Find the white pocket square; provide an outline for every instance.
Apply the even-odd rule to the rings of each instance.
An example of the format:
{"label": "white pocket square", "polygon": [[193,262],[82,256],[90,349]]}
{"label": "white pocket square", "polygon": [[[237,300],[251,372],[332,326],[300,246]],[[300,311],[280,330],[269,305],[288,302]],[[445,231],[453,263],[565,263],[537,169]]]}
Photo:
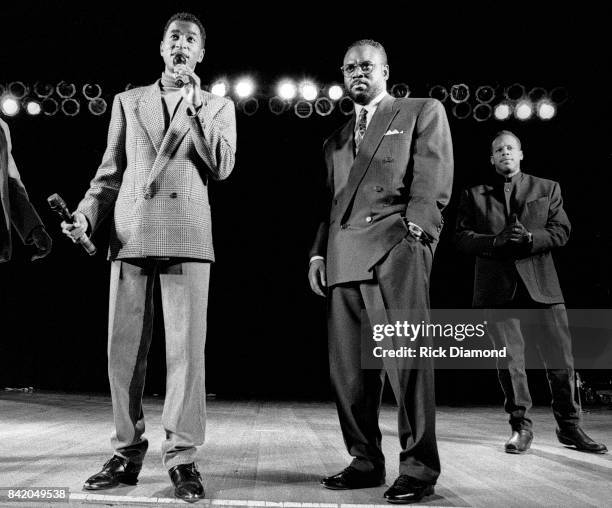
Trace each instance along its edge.
{"label": "white pocket square", "polygon": [[403,130],[401,131],[396,130],[398,129],[390,129],[383,135],[385,136],[402,134],[405,132]]}

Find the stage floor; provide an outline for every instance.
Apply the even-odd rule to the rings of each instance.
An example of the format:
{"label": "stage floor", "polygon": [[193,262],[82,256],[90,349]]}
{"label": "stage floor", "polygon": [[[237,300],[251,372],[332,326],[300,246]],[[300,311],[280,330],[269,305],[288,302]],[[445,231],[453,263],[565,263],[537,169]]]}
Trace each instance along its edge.
{"label": "stage floor", "polygon": [[[199,502],[199,506],[347,507],[351,505],[387,505],[382,496],[386,487],[348,491],[330,491],[319,486],[320,477],[339,472],[349,461],[340,432],[334,405],[330,402],[301,402],[248,400],[234,401],[212,400],[208,402],[207,442],[199,451],[199,466],[204,477],[207,499]],[[501,407],[438,407],[437,427],[442,471],[435,494],[422,502],[424,506],[524,507],[547,506],[562,507],[612,506],[612,454],[597,455],[579,452],[563,446],[556,440],[551,409],[542,407],[532,410],[535,436],[531,451],[520,456],[503,453],[503,444],[510,432]],[[71,505],[100,506],[148,505],[176,503],[168,475],[161,463],[160,443],[164,437],[160,422],[163,400],[147,398],[144,405],[149,451],[137,486],[122,486],[93,494],[81,490],[83,481],[98,470],[112,454],[109,441],[112,419],[110,397],[75,394],[0,392],[0,491],[6,497],[6,488],[69,487]],[[399,451],[394,407],[385,405],[380,416],[384,452],[387,458],[387,483],[392,483],[398,472],[397,455]],[[612,448],[612,409],[595,409],[583,414],[583,425],[588,434]],[[23,503],[11,502],[2,506],[27,506]]]}

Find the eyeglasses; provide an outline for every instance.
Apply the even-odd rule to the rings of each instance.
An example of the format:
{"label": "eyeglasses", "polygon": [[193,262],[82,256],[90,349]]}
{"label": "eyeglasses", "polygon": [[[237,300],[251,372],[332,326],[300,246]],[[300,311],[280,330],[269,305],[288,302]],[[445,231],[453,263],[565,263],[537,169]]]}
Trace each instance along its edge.
{"label": "eyeglasses", "polygon": [[349,76],[353,74],[359,67],[364,74],[369,74],[373,71],[374,67],[379,64],[377,64],[369,61],[365,61],[357,64],[351,63],[344,65],[340,68],[345,76]]}

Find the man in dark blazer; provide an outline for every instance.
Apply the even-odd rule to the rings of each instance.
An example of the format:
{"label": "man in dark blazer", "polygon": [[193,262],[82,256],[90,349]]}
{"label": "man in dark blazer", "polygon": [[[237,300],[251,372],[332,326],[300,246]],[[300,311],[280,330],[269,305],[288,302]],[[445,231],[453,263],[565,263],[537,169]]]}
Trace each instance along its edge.
{"label": "man in dark blazer", "polygon": [[234,102],[200,90],[200,79],[193,70],[204,57],[205,32],[199,18],[187,13],[178,13],[168,19],[159,51],[166,66],[160,80],[149,86],[132,89],[115,97],[105,153],[101,164],[74,216],[77,225],[63,223],[64,232],[75,239],[88,229],[95,230],[109,213],[112,217],[109,257],[111,262],[108,363],[115,427],[111,440],[115,453],[101,471],[87,480],[83,488],[90,490],[110,488],[122,483],[136,483],[148,445],[143,435],[145,428],[142,400],[148,352],[152,335],[154,287],[160,285],[165,329],[167,374],[165,403],[162,418],[166,438],[162,444],[162,457],[175,488],[175,496],[192,502],[205,495],[195,462],[197,447],[204,442],[205,412],[204,357],[210,264],[214,259],[208,189],[210,181],[226,179],[233,169],[236,145]]}
{"label": "man in dark blazer", "polygon": [[12,155],[12,148],[10,132],[7,124],[0,119],[0,205],[1,209],[0,226],[0,262],[5,262],[10,260],[12,252],[12,241],[11,226],[13,226],[24,243],[35,245],[36,251],[30,259],[34,260],[42,258],[49,254],[52,246],[52,242],[44,227],[43,223],[29,199]]}
{"label": "man in dark blazer", "polygon": [[564,210],[559,183],[522,173],[520,167],[523,156],[520,140],[511,131],[500,131],[493,141],[490,161],[497,172],[492,183],[473,187],[464,192],[461,199],[457,221],[456,238],[459,249],[476,257],[473,306],[486,309],[489,333],[497,347],[507,347],[508,357],[498,362],[498,375],[505,397],[505,410],[509,413],[512,435],[505,445],[505,452],[519,454],[528,450],[533,439],[532,423],[528,415],[531,403],[525,368],[525,341],[535,342],[546,369],[553,400],[552,407],[558,426],[557,435],[560,442],[584,451],[604,453],[607,447],[590,439],[579,426],[579,407],[574,398],[575,384],[570,332],[563,297],[552,256],[552,250],[564,246],[570,235],[570,223]]}
{"label": "man in dark blazer", "polygon": [[450,199],[453,165],[451,138],[445,111],[439,102],[431,99],[394,99],[386,91],[389,69],[384,48],[373,40],[360,40],[351,45],[345,55],[342,68],[346,88],[355,104],[355,115],[325,142],[324,151],[327,174],[326,192],[321,220],[310,255],[309,282],[314,293],[328,298],[329,358],[332,384],[335,391],[341,428],[348,451],[354,460],[344,471],[321,481],[329,489],[351,489],[382,485],[385,481],[385,461],[382,451],[378,416],[386,372],[399,406],[400,475],[384,496],[392,503],[412,502],[432,494],[440,469],[435,433],[434,373],[429,359],[412,360],[386,357],[376,368],[362,368],[361,341],[362,312],[372,324],[390,309],[411,312],[419,320],[429,315],[429,277],[435,248],[443,225],[442,211]]}

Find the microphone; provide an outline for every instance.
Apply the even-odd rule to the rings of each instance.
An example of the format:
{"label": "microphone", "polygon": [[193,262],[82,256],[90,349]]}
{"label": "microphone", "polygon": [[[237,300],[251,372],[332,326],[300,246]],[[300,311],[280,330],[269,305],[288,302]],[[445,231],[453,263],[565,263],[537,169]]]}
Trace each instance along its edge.
{"label": "microphone", "polygon": [[[59,194],[55,193],[47,198],[48,203],[52,210],[54,211],[66,222],[74,223],[66,204]],[[97,252],[95,245],[91,242],[88,236],[85,233],[76,240],[80,243],[87,253],[91,256]]]}
{"label": "microphone", "polygon": [[[185,55],[181,53],[178,53],[174,55],[173,62],[174,66],[181,64],[186,64],[187,60]],[[187,83],[182,76],[178,75],[175,79],[175,85],[180,88],[186,85]]]}

